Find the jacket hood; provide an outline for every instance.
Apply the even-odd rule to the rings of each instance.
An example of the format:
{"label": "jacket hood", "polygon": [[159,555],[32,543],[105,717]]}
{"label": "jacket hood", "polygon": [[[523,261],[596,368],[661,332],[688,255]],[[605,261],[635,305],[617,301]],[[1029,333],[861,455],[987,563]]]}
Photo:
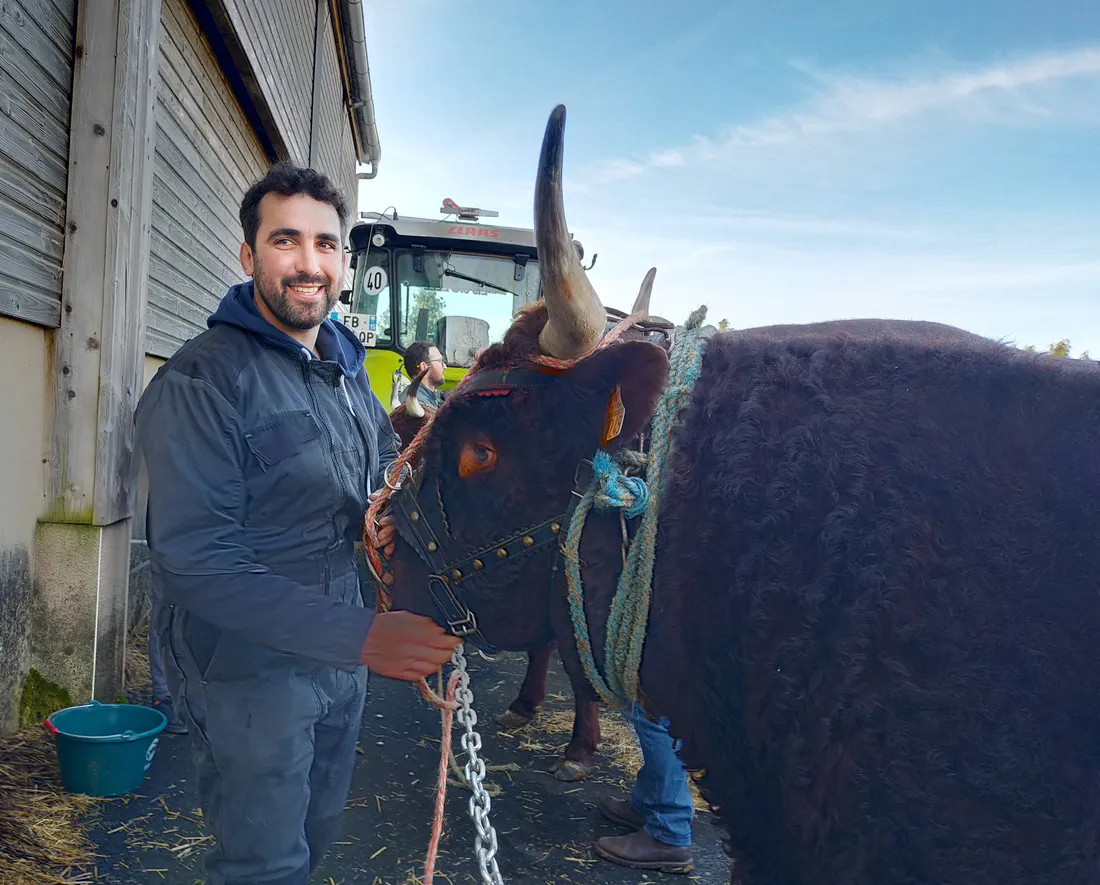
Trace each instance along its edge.
{"label": "jacket hood", "polygon": [[[297,354],[302,359],[314,358],[308,349],[269,323],[260,313],[255,303],[253,279],[231,287],[207,322],[208,329],[220,324],[235,326],[255,335],[272,347]],[[318,330],[318,348],[326,359],[337,362],[347,376],[354,378],[364,368],[365,346],[341,323],[337,323],[326,317]]]}

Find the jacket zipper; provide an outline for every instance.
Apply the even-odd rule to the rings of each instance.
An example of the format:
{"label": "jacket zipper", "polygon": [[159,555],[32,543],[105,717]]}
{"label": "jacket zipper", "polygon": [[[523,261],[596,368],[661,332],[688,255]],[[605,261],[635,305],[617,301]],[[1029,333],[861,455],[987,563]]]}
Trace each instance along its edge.
{"label": "jacket zipper", "polygon": [[346,500],[348,493],[347,485],[341,470],[335,447],[335,441],[331,427],[323,415],[309,373],[308,365],[303,362],[302,367],[303,376],[315,413],[324,427],[329,442],[330,454],[340,485],[342,500]]}
{"label": "jacket zipper", "polygon": [[[351,405],[349,393],[344,383],[343,388],[351,416],[344,415],[349,422],[349,428],[358,432],[359,439],[364,443],[364,449],[367,461],[367,468],[365,472],[365,478],[366,492],[368,496],[373,492],[372,479],[374,466],[371,460],[378,460],[379,454],[371,450],[370,441],[370,434],[366,432],[363,422],[360,418],[359,414]],[[343,375],[339,381],[343,383]],[[353,420],[354,427],[350,426]]]}
{"label": "jacket zipper", "polygon": [[[356,451],[357,455],[368,454],[361,451],[358,444],[361,442],[365,443],[360,430],[357,426],[357,422],[353,424],[353,418],[357,419],[357,415],[352,405],[343,374],[338,374],[335,386],[339,387],[343,395],[348,408],[348,412],[341,411],[345,419],[345,423],[350,435],[356,440]],[[369,487],[369,465],[368,463],[367,481]]]}

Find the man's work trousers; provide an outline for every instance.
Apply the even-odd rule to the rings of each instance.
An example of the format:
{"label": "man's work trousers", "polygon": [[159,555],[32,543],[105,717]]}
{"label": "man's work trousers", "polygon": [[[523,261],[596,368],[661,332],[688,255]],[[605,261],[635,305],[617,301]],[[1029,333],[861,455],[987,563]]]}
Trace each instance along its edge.
{"label": "man's work trousers", "polygon": [[366,667],[351,671],[322,666],[303,666],[302,660],[223,640],[207,653],[186,635],[189,631],[169,615],[162,642],[167,679],[178,713],[190,729],[201,806],[208,832],[217,842],[206,857],[206,885],[305,885],[336,836],[350,786],[368,682]]}

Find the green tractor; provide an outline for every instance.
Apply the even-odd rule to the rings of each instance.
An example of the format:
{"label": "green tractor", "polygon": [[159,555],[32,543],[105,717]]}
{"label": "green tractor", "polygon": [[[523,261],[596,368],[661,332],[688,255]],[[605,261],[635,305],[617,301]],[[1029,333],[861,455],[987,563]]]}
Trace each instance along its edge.
{"label": "green tractor", "polygon": [[[483,224],[481,218],[498,217],[498,212],[460,206],[446,198],[440,211],[446,217],[438,220],[364,211],[349,233],[353,273],[352,289],[345,292],[332,318],[352,328],[367,349],[365,364],[372,388],[384,404],[398,385],[405,350],[413,341],[426,341],[437,346],[446,362],[444,390],[452,389],[470,370],[480,350],[501,340],[518,310],[540,298],[540,278],[534,230]],[[572,240],[582,258],[584,247]]]}

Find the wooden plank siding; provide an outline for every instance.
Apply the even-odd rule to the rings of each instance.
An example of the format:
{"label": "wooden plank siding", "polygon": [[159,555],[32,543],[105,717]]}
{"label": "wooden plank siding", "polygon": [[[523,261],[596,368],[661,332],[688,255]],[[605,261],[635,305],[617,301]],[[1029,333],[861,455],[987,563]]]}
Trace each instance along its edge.
{"label": "wooden plank siding", "polygon": [[206,328],[206,319],[229,287],[245,279],[238,257],[241,234],[238,216],[240,201],[248,186],[268,168],[263,151],[186,0],[164,0],[161,25],[156,148],[153,190],[153,223],[145,351],[167,359],[186,341]]}
{"label": "wooden plank siding", "polygon": [[357,205],[356,194],[356,162],[349,113],[346,108],[344,84],[339,64],[333,18],[328,0],[318,2],[318,18],[311,144],[310,165],[332,177],[345,194],[353,220]]}
{"label": "wooden plank siding", "polygon": [[[353,222],[357,208],[356,157],[330,0],[279,0],[264,5],[237,0],[164,0],[161,29],[150,273],[145,348],[150,355],[167,358],[187,340],[205,329],[207,318],[230,286],[245,279],[238,260],[240,240],[239,203],[247,187],[268,168],[262,140],[271,137],[284,147],[280,155],[299,164],[309,164],[331,176],[345,193]],[[248,67],[246,82],[254,83],[259,93],[239,94],[221,67],[228,59],[203,33],[203,23],[220,22],[218,39],[226,40],[225,27],[230,27],[236,68]],[[261,101],[260,117],[268,121],[266,133],[256,133],[246,107]],[[196,1],[216,14],[205,21],[194,12]]]}
{"label": "wooden plank siding", "polygon": [[250,0],[224,0],[222,5],[250,65],[260,91],[286,148],[287,157],[297,163],[308,163],[313,85],[313,64],[317,0],[271,0],[261,3]]}
{"label": "wooden plank siding", "polygon": [[5,184],[0,190],[0,313],[49,327],[58,327],[60,319],[72,87],[73,40],[76,0],[0,0],[0,180]]}

